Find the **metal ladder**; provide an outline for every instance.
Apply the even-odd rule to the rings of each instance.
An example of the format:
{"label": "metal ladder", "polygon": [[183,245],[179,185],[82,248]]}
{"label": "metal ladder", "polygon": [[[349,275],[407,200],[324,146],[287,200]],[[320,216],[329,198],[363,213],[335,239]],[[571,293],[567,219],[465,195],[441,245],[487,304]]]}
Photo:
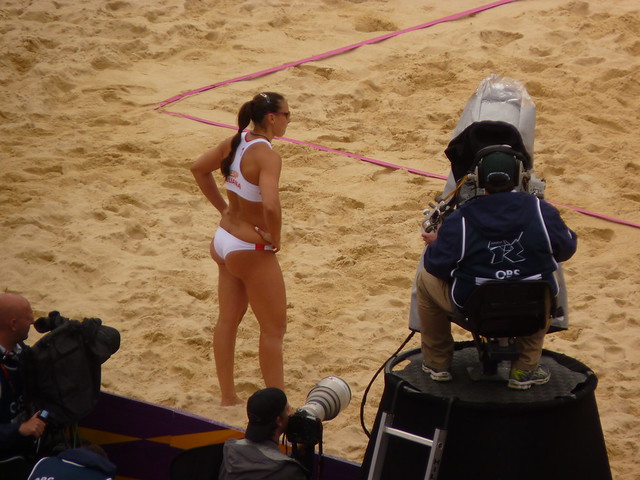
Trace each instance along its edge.
{"label": "metal ladder", "polygon": [[430,454],[424,478],[426,480],[436,480],[441,462],[447,431],[443,429],[436,428],[433,440],[423,437],[392,427],[394,415],[383,411],[381,418],[372,456],[372,460],[369,471],[368,480],[377,480],[381,479],[384,462],[386,456],[389,438],[389,435],[430,447]]}
{"label": "metal ladder", "polygon": [[[389,439],[389,435],[423,445],[430,448],[430,452],[424,479],[429,480],[436,480],[439,473],[451,412],[455,399],[451,398],[448,403],[445,415],[443,428],[436,428],[433,440],[393,427],[394,414],[386,411],[382,411],[378,430],[375,441],[372,459],[369,469],[367,480],[381,480]],[[395,412],[399,393],[402,388],[407,388],[408,384],[404,381],[400,381],[396,386],[391,403],[390,411]]]}

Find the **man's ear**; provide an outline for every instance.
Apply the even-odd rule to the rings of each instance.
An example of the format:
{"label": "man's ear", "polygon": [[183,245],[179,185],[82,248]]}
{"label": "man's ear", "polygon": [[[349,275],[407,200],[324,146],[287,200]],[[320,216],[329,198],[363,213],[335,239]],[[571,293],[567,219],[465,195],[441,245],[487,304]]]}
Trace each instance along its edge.
{"label": "man's ear", "polygon": [[284,420],[282,416],[280,415],[276,417],[276,424],[278,428],[282,428],[284,425]]}

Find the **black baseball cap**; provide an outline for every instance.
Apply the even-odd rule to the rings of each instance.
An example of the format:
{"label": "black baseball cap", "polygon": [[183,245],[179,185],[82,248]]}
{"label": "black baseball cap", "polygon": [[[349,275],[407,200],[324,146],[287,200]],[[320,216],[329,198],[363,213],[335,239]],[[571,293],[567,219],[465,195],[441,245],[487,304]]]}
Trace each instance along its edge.
{"label": "black baseball cap", "polygon": [[247,405],[247,415],[249,420],[246,431],[245,436],[248,440],[255,442],[261,442],[271,438],[276,427],[276,420],[284,411],[287,404],[287,398],[284,392],[278,388],[270,387],[255,392],[248,400]]}

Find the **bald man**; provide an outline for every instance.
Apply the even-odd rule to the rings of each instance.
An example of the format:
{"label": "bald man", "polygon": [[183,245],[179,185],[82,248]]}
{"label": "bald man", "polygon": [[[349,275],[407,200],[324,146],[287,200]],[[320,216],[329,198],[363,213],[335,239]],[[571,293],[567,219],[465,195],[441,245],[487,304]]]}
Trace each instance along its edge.
{"label": "bald man", "polygon": [[29,454],[33,453],[34,441],[41,437],[45,428],[45,422],[38,417],[40,411],[28,419],[24,397],[24,391],[20,360],[27,347],[23,342],[28,338],[29,330],[34,321],[33,313],[29,303],[22,295],[12,294],[1,294],[0,299],[0,478],[15,479],[27,478],[30,466]]}

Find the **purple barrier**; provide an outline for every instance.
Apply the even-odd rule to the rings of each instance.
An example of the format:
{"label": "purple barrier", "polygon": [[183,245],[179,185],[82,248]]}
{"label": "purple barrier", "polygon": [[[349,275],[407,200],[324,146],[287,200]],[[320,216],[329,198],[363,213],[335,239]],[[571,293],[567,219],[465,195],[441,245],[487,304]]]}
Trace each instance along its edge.
{"label": "purple barrier", "polygon": [[[140,401],[108,393],[102,392],[100,400],[94,411],[80,423],[80,433],[82,437],[103,447],[112,462],[117,465],[118,479],[137,480],[170,480],[169,473],[172,460],[181,451],[200,446],[224,442],[227,438],[240,438],[244,436],[243,430],[183,411]],[[360,474],[360,465],[340,458],[324,455],[323,478],[337,480],[356,480]]]}

